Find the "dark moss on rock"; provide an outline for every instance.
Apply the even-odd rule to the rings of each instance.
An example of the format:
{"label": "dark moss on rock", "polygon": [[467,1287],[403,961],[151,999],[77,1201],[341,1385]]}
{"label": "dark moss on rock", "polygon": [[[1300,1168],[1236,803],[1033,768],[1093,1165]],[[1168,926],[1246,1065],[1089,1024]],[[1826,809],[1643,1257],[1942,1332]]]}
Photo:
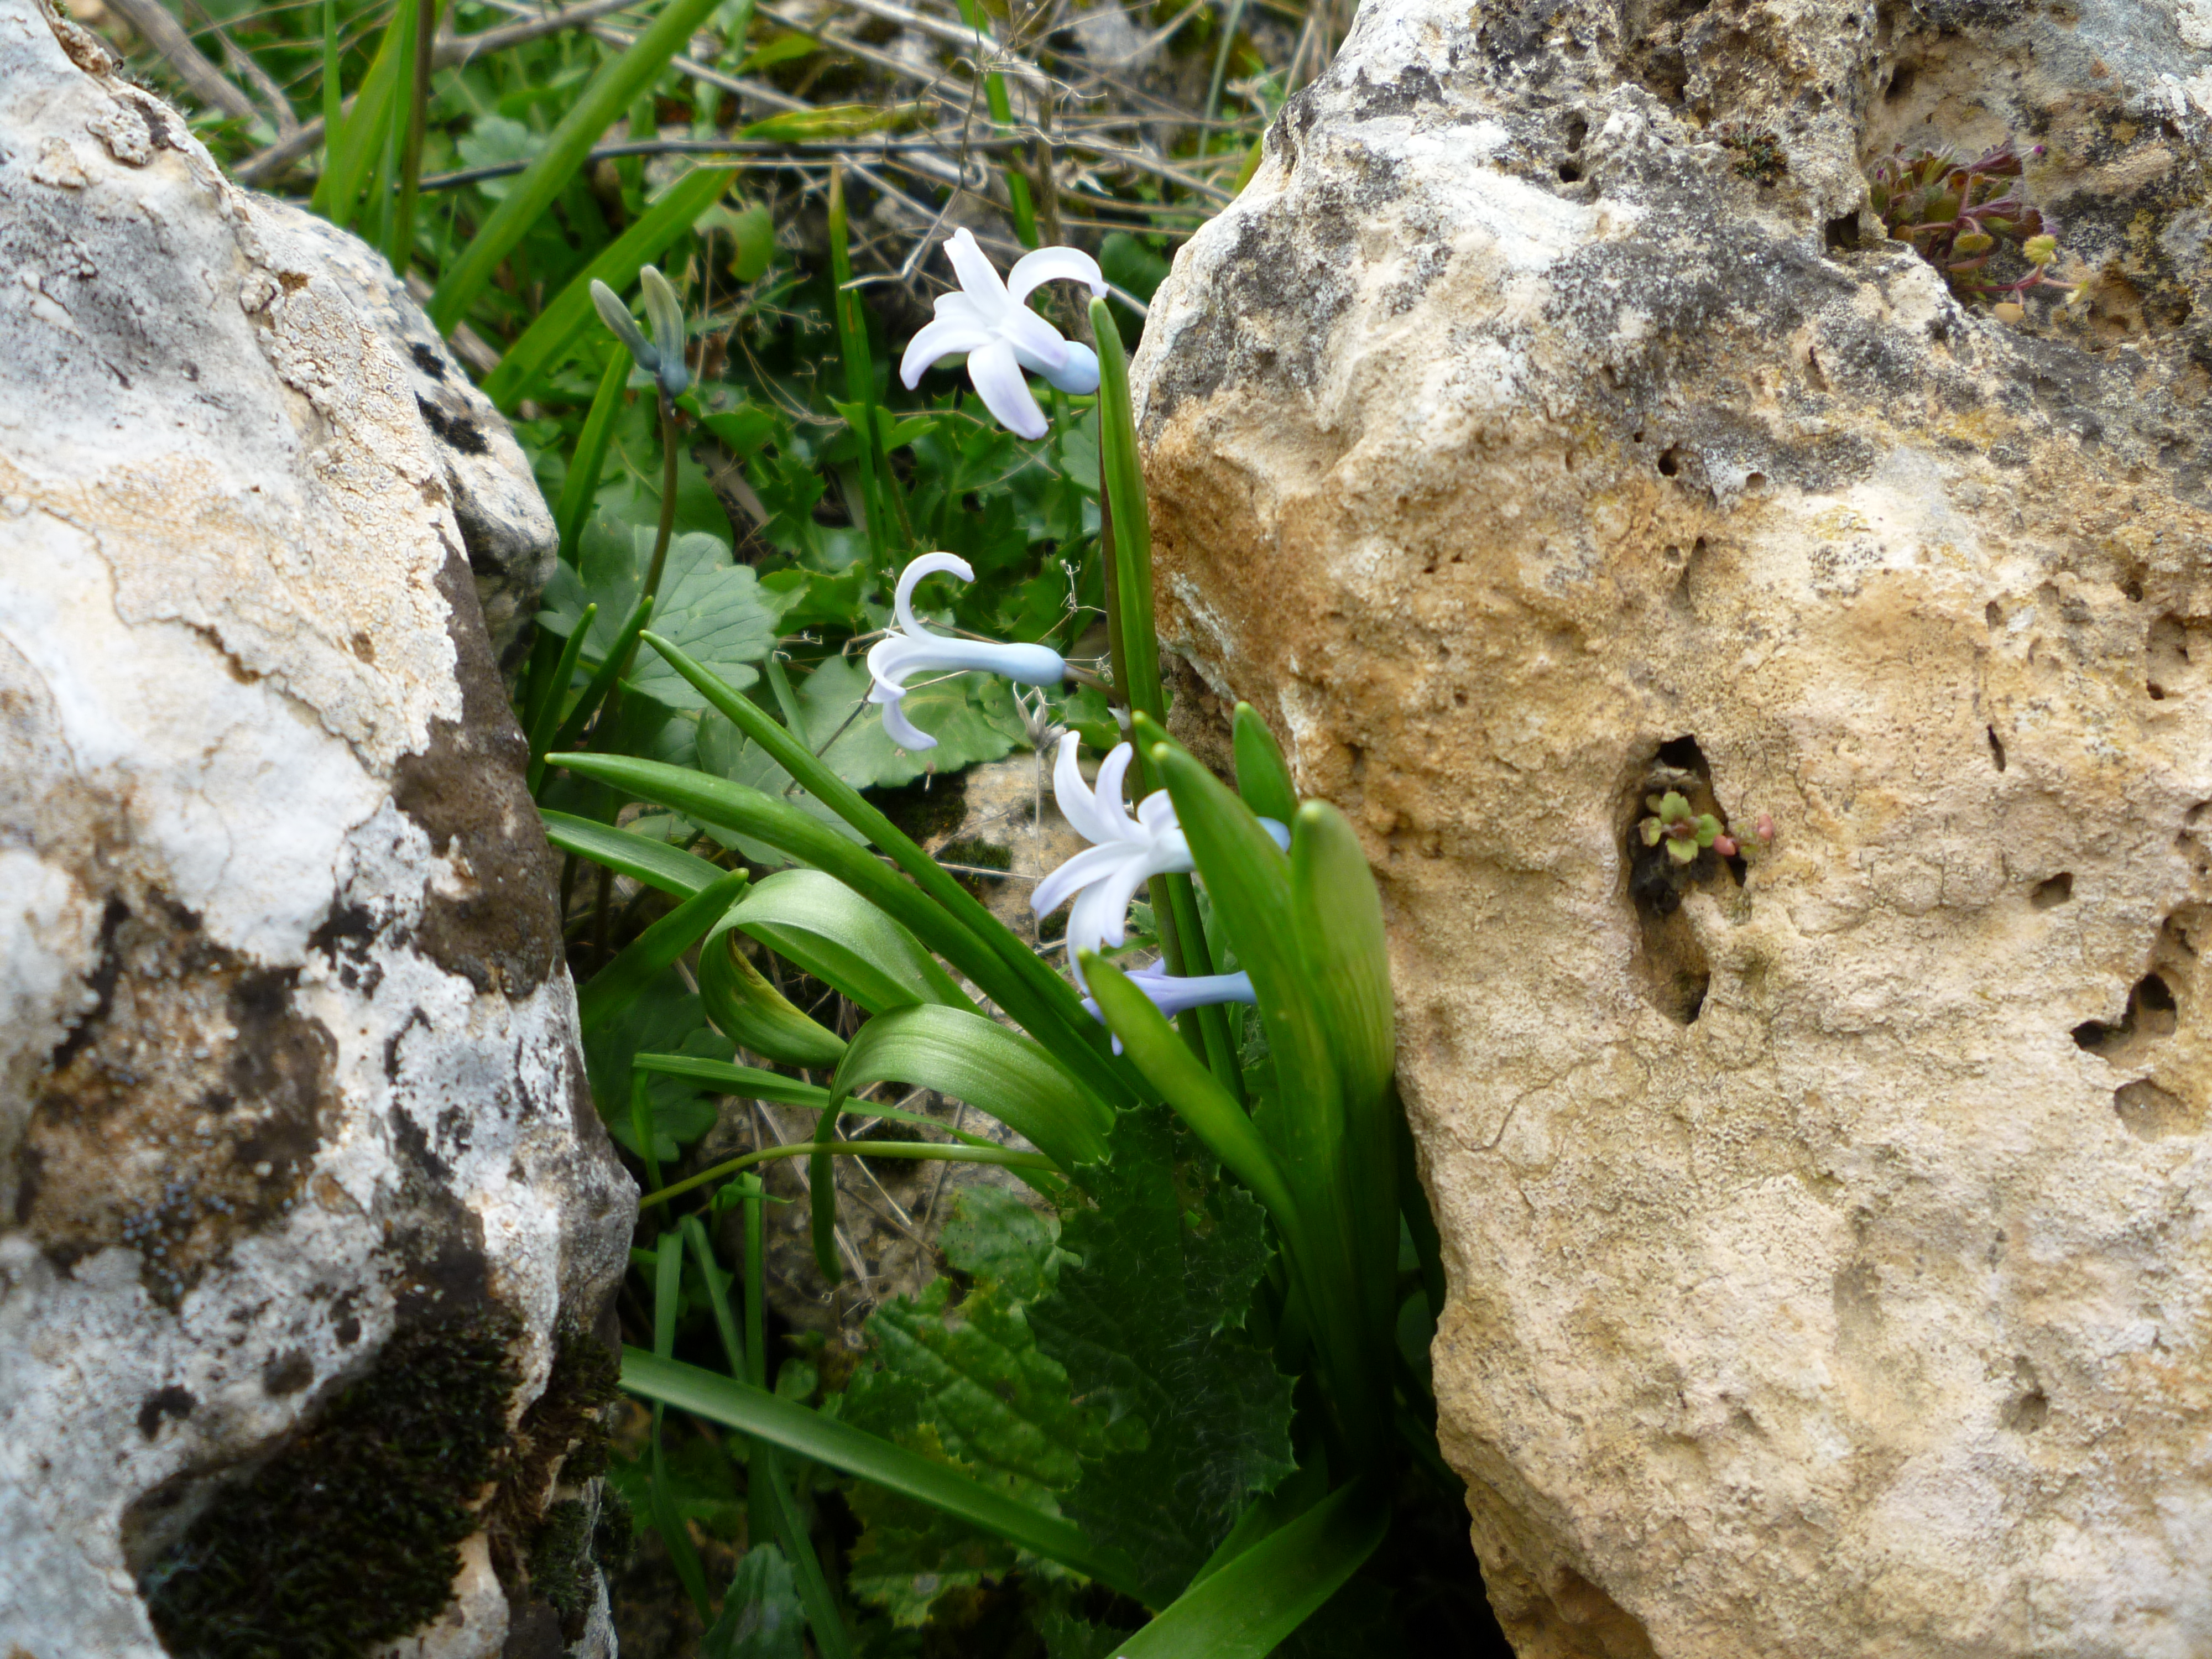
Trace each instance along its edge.
{"label": "dark moss on rock", "polygon": [[510,1314],[482,1309],[438,1325],[417,1325],[396,1334],[373,1370],[344,1389],[316,1423],[253,1474],[224,1490],[139,1580],[154,1625],[172,1659],[351,1659],[433,1619],[447,1605],[459,1565],[459,1547],[479,1525],[474,1506],[500,1472],[507,1450],[506,1408],[519,1379],[510,1350],[519,1325]]}

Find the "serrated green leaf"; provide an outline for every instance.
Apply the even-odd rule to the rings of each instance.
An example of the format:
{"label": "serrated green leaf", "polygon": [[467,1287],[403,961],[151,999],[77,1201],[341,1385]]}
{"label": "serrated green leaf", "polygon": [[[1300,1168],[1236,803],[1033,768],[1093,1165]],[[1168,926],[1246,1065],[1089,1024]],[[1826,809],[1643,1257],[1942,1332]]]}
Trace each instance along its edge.
{"label": "serrated green leaf", "polygon": [[871,684],[864,662],[839,656],[827,660],[799,687],[810,738],[817,745],[836,738],[820,756],[838,776],[855,788],[902,786],[929,772],[949,774],[978,763],[1002,758],[1014,749],[1016,738],[993,720],[978,699],[988,677],[965,673],[914,686],[902,700],[902,708],[916,726],[939,738],[935,748],[918,755],[898,749],[884,732],[877,709],[863,706]]}
{"label": "serrated green leaf", "polygon": [[701,1638],[701,1659],[804,1659],[805,1612],[796,1589],[791,1565],[774,1543],[763,1542],[754,1546],[739,1563],[726,1595],[720,1615]]}
{"label": "serrated green leaf", "polygon": [[[775,613],[762,596],[752,568],[733,562],[727,547],[713,535],[693,532],[672,538],[653,614],[655,633],[672,640],[738,690],[757,679],[756,665],[775,647]],[[546,587],[540,623],[564,637],[574,628],[586,603],[599,605],[586,645],[587,657],[602,662],[615,645],[620,620],[630,615],[650,563],[655,530],[599,518],[586,526],[580,538],[579,567],[559,566]],[[704,699],[656,653],[640,653],[625,684],[630,690],[672,709],[691,712],[706,707]]]}
{"label": "serrated green leaf", "polygon": [[1028,1310],[1041,1349],[1066,1367],[1079,1399],[1106,1404],[1117,1424],[1131,1419],[1145,1431],[1144,1448],[1086,1462],[1081,1481],[1062,1498],[1062,1508],[1093,1538],[1137,1561],[1152,1605],[1169,1602],[1227,1534],[1248,1500],[1291,1473],[1291,1382],[1240,1329],[1268,1253],[1261,1208],[1245,1192],[1215,1180],[1211,1158],[1161,1108],[1123,1113],[1110,1139],[1111,1161],[1082,1172],[1093,1204],[1065,1215],[1061,1244],[1080,1261],[1062,1264],[1056,1290]]}

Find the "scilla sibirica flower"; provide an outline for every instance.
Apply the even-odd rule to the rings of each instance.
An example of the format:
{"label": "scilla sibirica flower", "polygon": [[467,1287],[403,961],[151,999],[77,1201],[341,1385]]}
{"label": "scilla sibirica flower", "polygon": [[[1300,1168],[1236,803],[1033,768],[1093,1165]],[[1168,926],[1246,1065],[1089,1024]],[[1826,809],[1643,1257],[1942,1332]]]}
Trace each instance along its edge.
{"label": "scilla sibirica flower", "polygon": [[[1162,964],[1127,970],[1126,976],[1169,1020],[1194,1008],[1228,1003],[1255,1004],[1258,999],[1249,974],[1242,972],[1222,975],[1178,976],[1169,974]],[[1083,1006],[1097,1020],[1103,1018],[1094,999],[1085,997]],[[1119,1036],[1113,1037],[1113,1051],[1117,1054],[1123,1051]]]}
{"label": "scilla sibirica flower", "polygon": [[901,377],[908,389],[917,386],[922,373],[945,357],[965,352],[969,379],[991,414],[1016,435],[1032,440],[1044,436],[1048,425],[1024,380],[1023,370],[1036,373],[1063,392],[1086,395],[1099,385],[1098,361],[1090,348],[1066,338],[1024,303],[1030,292],[1045,282],[1060,279],[1084,282],[1100,298],[1108,292],[1102,271],[1090,254],[1061,246],[1034,250],[1016,262],[1005,282],[966,228],[961,228],[945,245],[962,287],[936,298],[934,319],[913,337],[901,362]]}
{"label": "scilla sibirica flower", "polygon": [[969,562],[949,552],[932,552],[912,561],[902,573],[894,597],[897,623],[868,653],[867,664],[874,682],[867,699],[883,707],[883,729],[903,749],[920,752],[936,746],[937,738],[911,725],[900,706],[906,678],[919,672],[978,670],[1000,675],[1017,683],[1042,685],[1059,684],[1067,673],[1064,659],[1049,647],[1033,644],[1009,644],[949,637],[931,632],[917,617],[911,605],[914,590],[922,578],[942,571],[971,581],[974,573]]}
{"label": "scilla sibirica flower", "polygon": [[647,265],[640,270],[640,281],[653,337],[649,340],[636,325],[626,306],[607,285],[596,279],[589,285],[592,301],[603,321],[623,344],[639,369],[654,377],[663,396],[672,399],[682,395],[691,383],[685,361],[685,332],[681,307],[673,289],[656,267]]}
{"label": "scilla sibirica flower", "polygon": [[[1121,801],[1123,778],[1134,754],[1131,744],[1119,744],[1101,763],[1095,789],[1085,787],[1076,759],[1080,739],[1071,732],[1061,738],[1054,778],[1054,796],[1068,823],[1093,845],[1069,860],[1037,885],[1032,895],[1032,908],[1040,918],[1074,897],[1066,938],[1078,984],[1082,984],[1080,953],[1123,944],[1127,906],[1141,886],[1154,875],[1192,872],[1194,860],[1168,793],[1157,790],[1139,804],[1133,821]],[[1287,829],[1271,819],[1260,820],[1279,843],[1288,846]],[[1234,1000],[1206,996],[1200,1000]]]}

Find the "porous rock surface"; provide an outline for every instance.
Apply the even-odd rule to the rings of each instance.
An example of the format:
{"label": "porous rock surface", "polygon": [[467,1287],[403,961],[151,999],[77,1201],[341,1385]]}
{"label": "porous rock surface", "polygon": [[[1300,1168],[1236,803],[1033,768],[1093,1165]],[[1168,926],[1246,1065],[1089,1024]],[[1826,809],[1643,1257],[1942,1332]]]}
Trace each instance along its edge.
{"label": "porous rock surface", "polygon": [[[1401,1082],[1448,1249],[1450,1294],[1434,1352],[1443,1450],[1463,1475],[1492,1604],[1524,1656],[2197,1659],[2212,1650],[2212,514],[2205,495],[2212,15],[2197,3],[1854,3],[1852,0],[1376,0],[1322,80],[1285,107],[1249,188],[1180,252],[1135,365],[1155,508],[1160,626],[1216,696],[1250,699],[1284,738],[1303,786],[1352,815],[1387,896],[1401,1013]],[[2045,146],[2027,182],[2096,293],[2084,319],[2008,328],[1863,213],[1862,167],[1899,141],[1978,151],[2010,134]],[[1744,839],[1739,867],[1709,854],[1678,880],[1634,827],[1671,786]]]}
{"label": "porous rock surface", "polygon": [[0,1650],[16,1659],[155,1659],[165,1651],[383,1651],[447,1659],[611,1650],[604,1594],[590,1557],[596,1486],[571,1465],[611,1376],[592,1337],[621,1267],[635,1197],[588,1104],[547,867],[471,564],[512,638],[553,544],[550,524],[514,444],[371,255],[295,212],[228,185],[173,111],[119,79],[97,42],[31,0],[0,0]]}

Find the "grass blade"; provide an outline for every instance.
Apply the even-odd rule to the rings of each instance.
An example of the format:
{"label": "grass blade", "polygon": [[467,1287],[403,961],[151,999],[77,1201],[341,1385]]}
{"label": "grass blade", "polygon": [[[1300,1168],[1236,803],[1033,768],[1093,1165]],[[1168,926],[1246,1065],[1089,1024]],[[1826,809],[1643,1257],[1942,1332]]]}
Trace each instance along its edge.
{"label": "grass blade", "polygon": [[831,1287],[842,1283],[842,1272],[836,1251],[836,1192],[834,1167],[829,1145],[836,1139],[836,1121],[840,1115],[835,1096],[818,1117],[808,1163],[811,1238],[817,1268]]}
{"label": "grass blade", "polygon": [[[704,1623],[712,1618],[711,1604],[703,1571],[690,1538],[675,1507],[667,1480],[663,1444],[664,1407],[656,1403],[653,1413],[651,1449],[653,1511],[656,1528],[661,1534],[678,1577]],[[659,1235],[655,1256],[653,1324],[655,1352],[665,1358],[672,1350],[680,1295],[684,1253],[680,1234],[671,1231]]]}
{"label": "grass blade", "polygon": [[581,532],[596,496],[611,436],[613,420],[625,393],[631,365],[627,351],[617,344],[605,368],[578,439],[555,514],[560,537],[559,555],[564,562],[574,563]]}
{"label": "grass blade", "polygon": [[724,878],[726,872],[702,857],[634,832],[553,811],[540,811],[549,841],[555,848],[603,865],[679,898],[690,898]]}
{"label": "grass blade", "polygon": [[568,715],[550,741],[549,749],[564,749],[574,744],[582,734],[594,715],[613,691],[620,674],[649,619],[654,603],[653,595],[643,595],[610,647],[609,651]]}
{"label": "grass blade", "polygon": [[1263,1659],[1324,1604],[1380,1545],[1388,1529],[1389,1510],[1377,1493],[1364,1484],[1342,1488],[1202,1579],[1135,1635],[1114,1645],[1116,1659]]}
{"label": "grass blade", "polygon": [[[1017,235],[1024,248],[1035,249],[1039,244],[1039,235],[1028,179],[1010,164],[1002,173],[1008,193]],[[1011,136],[1014,131],[1009,97],[1000,74],[985,71],[979,52],[978,71],[983,78],[987,103],[994,123],[1001,134]],[[979,0],[958,0],[963,22],[976,34],[978,45],[988,36],[988,25]]]}
{"label": "grass blade", "polygon": [[1038,1512],[973,1479],[893,1443],[770,1394],[697,1368],[633,1348],[624,1348],[622,1384],[630,1392],[664,1406],[676,1407],[930,1505],[944,1513],[1133,1596],[1141,1594],[1142,1578],[1133,1562],[1094,1545],[1073,1522]]}
{"label": "grass blade", "polygon": [[[510,411],[541,372],[558,361],[593,316],[589,284],[598,279],[618,294],[629,293],[642,266],[653,261],[724,194],[738,173],[731,167],[699,167],[670,186],[638,219],[579,272],[509,348],[480,388],[502,411]],[[763,234],[773,235],[764,210],[758,213]],[[565,532],[568,521],[566,511],[556,514]],[[563,550],[574,544],[564,532]],[[564,487],[562,506],[567,508],[568,492]]]}
{"label": "grass blade", "polygon": [[[581,167],[592,148],[640,93],[649,88],[672,57],[685,48],[693,33],[713,14],[720,0],[672,0],[661,15],[621,56],[594,76],[561,120],[535,161],[522,173],[441,280],[426,310],[441,333],[450,332],[513,248]],[[728,24],[730,39],[743,40],[750,7],[741,0],[740,15]]]}
{"label": "grass blade", "polygon": [[[529,724],[528,744],[531,758],[526,782],[533,794],[542,784],[545,754],[553,743],[560,720],[563,702],[598,611],[596,602],[586,605],[568,640],[562,644],[539,696]],[[550,640],[555,636],[545,631],[541,639]]]}
{"label": "grass blade", "polygon": [[694,945],[736,902],[750,882],[750,872],[741,869],[723,876],[647,928],[581,988],[578,995],[580,1028],[587,1032],[607,1022],[629,1006],[648,985]]}
{"label": "grass blade", "polygon": [[326,164],[311,198],[311,210],[342,229],[350,224],[369,173],[382,154],[404,65],[402,48],[407,25],[399,15],[386,27],[372,64],[358,90],[351,116],[343,121],[342,131],[327,126]]}
{"label": "grass blade", "polygon": [[884,510],[879,432],[877,426],[874,364],[857,295],[850,291],[851,272],[842,158],[832,162],[828,204],[828,226],[833,291],[833,314],[839,343],[848,403],[860,408],[860,420],[850,423],[857,441],[864,497],[868,507],[867,537],[875,568],[887,572],[890,528]]}

